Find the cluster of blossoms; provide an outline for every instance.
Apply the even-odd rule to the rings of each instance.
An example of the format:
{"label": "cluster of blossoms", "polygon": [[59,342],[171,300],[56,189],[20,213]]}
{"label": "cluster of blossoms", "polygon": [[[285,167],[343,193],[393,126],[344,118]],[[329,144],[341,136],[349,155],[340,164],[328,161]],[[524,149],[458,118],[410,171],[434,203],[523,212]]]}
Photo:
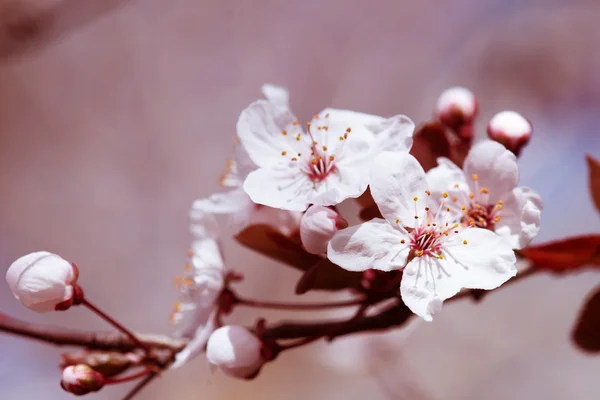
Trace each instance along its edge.
{"label": "cluster of blossoms", "polygon": [[[517,156],[530,137],[532,125],[518,113],[507,111],[497,114],[488,124],[489,139],[473,144],[478,106],[473,94],[465,88],[450,88],[439,97],[434,121],[418,129],[408,117],[399,114],[388,118],[340,109],[324,109],[304,125],[291,112],[287,90],[267,84],[262,88],[265,99],[257,100],[243,110],[238,120],[234,156],[220,182],[230,190],[194,201],[190,214],[193,240],[183,274],[176,281],[180,296],[171,316],[172,323],[183,328],[178,332],[188,343],[173,358],[171,365],[175,369],[205,350],[210,364],[231,376],[244,379],[255,377],[265,363],[274,359],[280,351],[313,341],[317,336],[285,346],[265,336],[264,319],[253,328],[223,324],[223,317],[230,313],[234,305],[245,302],[232,291],[230,284],[242,278],[226,267],[219,240],[218,215],[225,215],[238,238],[254,226],[268,227],[270,235],[279,238],[271,248],[262,244],[254,248],[279,260],[297,241],[300,251],[294,252],[316,266],[345,270],[353,277],[360,273],[360,283],[347,288],[358,291],[365,302],[359,313],[387,296],[397,299],[415,314],[428,322],[441,310],[443,302],[465,289],[493,290],[517,274],[515,250],[523,249],[538,234],[542,204],[539,194],[528,188],[518,186]],[[74,265],[48,252],[35,252],[18,260],[8,269],[7,280],[16,298],[36,311],[63,310],[82,303],[90,307],[76,283],[78,271]],[[94,391],[111,382],[83,365],[65,369],[62,387],[77,394]],[[358,199],[363,223],[351,225],[338,211],[337,205],[348,199]],[[435,145],[448,150],[435,156],[433,166],[421,161],[423,137],[433,134]],[[301,294],[315,279],[315,268],[303,268],[307,271],[296,291]],[[334,330],[320,335],[336,335]]]}

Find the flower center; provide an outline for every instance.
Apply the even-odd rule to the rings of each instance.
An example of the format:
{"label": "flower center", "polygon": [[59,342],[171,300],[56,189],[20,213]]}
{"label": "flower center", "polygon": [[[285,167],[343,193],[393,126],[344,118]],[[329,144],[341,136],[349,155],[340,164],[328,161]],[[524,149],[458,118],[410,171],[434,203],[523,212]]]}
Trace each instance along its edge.
{"label": "flower center", "polygon": [[492,230],[495,228],[495,224],[501,220],[499,214],[502,209],[503,202],[501,200],[494,204],[490,204],[488,190],[486,187],[479,188],[477,174],[473,174],[472,177],[476,191],[476,193],[469,193],[469,200],[464,199],[464,204],[461,208],[464,214],[460,221],[463,226],[472,226]]}

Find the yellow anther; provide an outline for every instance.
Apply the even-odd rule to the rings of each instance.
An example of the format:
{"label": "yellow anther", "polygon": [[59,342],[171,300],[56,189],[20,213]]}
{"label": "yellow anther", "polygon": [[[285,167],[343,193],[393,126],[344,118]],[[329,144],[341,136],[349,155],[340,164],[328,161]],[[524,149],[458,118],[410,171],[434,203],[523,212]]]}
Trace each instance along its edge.
{"label": "yellow anther", "polygon": [[418,216],[414,216],[414,219],[418,219],[419,217]]}
{"label": "yellow anther", "polygon": [[425,190],[425,192],[429,197],[431,194],[432,193],[428,190]]}
{"label": "yellow anther", "polygon": [[296,136],[296,140],[299,141],[300,141],[301,137],[301,135],[299,132]]}
{"label": "yellow anther", "polygon": [[288,153],[286,151],[282,151],[281,155],[284,156]]}
{"label": "yellow anther", "polygon": [[466,210],[466,206],[463,205],[461,208],[461,210],[465,211]]}
{"label": "yellow anther", "polygon": [[283,136],[287,135],[287,131],[285,130],[283,130],[282,133],[282,135],[285,135]]}
{"label": "yellow anther", "polygon": [[469,244],[468,243],[467,240],[464,240],[463,243],[465,245]]}
{"label": "yellow anther", "polygon": [[448,198],[448,196],[449,196],[447,192],[445,192],[442,194],[443,198]]}
{"label": "yellow anther", "polygon": [[328,147],[327,149],[327,146],[322,146],[323,151],[327,151]]}
{"label": "yellow anther", "polygon": [[313,118],[315,119],[319,119],[321,117],[317,114],[315,114]]}
{"label": "yellow anther", "polygon": [[475,197],[474,193],[470,192],[472,193],[469,193],[469,198],[472,199]]}
{"label": "yellow anther", "polygon": [[311,163],[313,164],[311,165],[315,165],[319,162],[316,161],[318,160],[312,159]]}
{"label": "yellow anther", "polygon": [[472,174],[472,179],[475,181],[479,180],[478,179],[478,175],[476,174]]}
{"label": "yellow anther", "polygon": [[330,114],[328,113],[326,113],[325,116],[325,118],[328,118]]}
{"label": "yellow anther", "polygon": [[453,202],[457,202],[458,200],[458,199],[455,195],[452,199]]}
{"label": "yellow anther", "polygon": [[454,233],[456,233],[456,234],[460,232],[457,230],[455,230]]}
{"label": "yellow anther", "polygon": [[293,122],[293,126],[296,126],[300,125],[300,122],[297,120]]}
{"label": "yellow anther", "polygon": [[417,256],[422,256],[423,255],[423,251],[422,250],[418,250],[417,252]]}
{"label": "yellow anther", "polygon": [[348,135],[348,132],[344,133],[344,139],[347,139]]}
{"label": "yellow anther", "polygon": [[399,242],[402,244],[406,243],[405,242],[405,240],[403,239]]}
{"label": "yellow anther", "polygon": [[480,193],[483,194],[488,194],[489,192],[487,188],[484,187],[480,189]]}
{"label": "yellow anther", "polygon": [[414,201],[418,201],[418,197],[416,196],[414,197],[413,198]]}
{"label": "yellow anther", "polygon": [[501,218],[500,216],[496,216],[495,218],[494,216],[494,222],[498,222],[502,219]]}
{"label": "yellow anther", "polygon": [[344,139],[344,137],[340,136],[339,139],[341,141],[345,140]]}
{"label": "yellow anther", "polygon": [[301,155],[301,153],[298,153],[297,156],[300,157]]}
{"label": "yellow anther", "polygon": [[351,132],[351,128],[349,126],[346,130],[346,133],[350,133]]}
{"label": "yellow anther", "polygon": [[400,219],[396,219],[396,224],[399,224],[400,223]]}
{"label": "yellow anther", "polygon": [[430,210],[429,207],[425,207],[425,211],[429,211]]}
{"label": "yellow anther", "polygon": [[334,161],[335,158],[332,154],[329,158],[329,161]]}
{"label": "yellow anther", "polygon": [[326,126],[322,126],[323,130],[328,131],[328,126],[324,125]]}
{"label": "yellow anther", "polygon": [[457,189],[459,188],[459,184],[454,184],[454,186],[453,187]]}
{"label": "yellow anther", "polygon": [[293,161],[297,161],[297,159],[298,158],[294,157],[290,160]]}
{"label": "yellow anther", "polygon": [[450,208],[446,208],[446,211],[449,212],[450,212]]}
{"label": "yellow anther", "polygon": [[496,207],[497,210],[502,210],[503,206],[501,204],[497,204]]}
{"label": "yellow anther", "polygon": [[441,252],[438,256],[439,259],[444,259],[443,253],[442,255]]}

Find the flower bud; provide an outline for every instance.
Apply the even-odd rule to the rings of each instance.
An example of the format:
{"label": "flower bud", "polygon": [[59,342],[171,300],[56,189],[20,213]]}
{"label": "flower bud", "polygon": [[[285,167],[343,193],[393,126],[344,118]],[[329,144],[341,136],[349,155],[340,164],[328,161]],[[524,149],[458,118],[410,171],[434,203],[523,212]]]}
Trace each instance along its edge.
{"label": "flower bud", "polygon": [[262,366],[264,362],[261,352],[262,346],[262,342],[252,333],[242,326],[231,325],[222,327],[214,331],[209,338],[206,351],[207,358],[210,364],[220,369],[226,374],[232,377],[247,379],[253,378]]}
{"label": "flower bud", "polygon": [[300,224],[300,235],[303,246],[309,253],[316,254],[324,254],[327,250],[327,245],[335,233],[339,230],[348,227],[348,222],[333,210],[327,207],[319,206],[310,206],[301,219]]}
{"label": "flower bud", "polygon": [[104,386],[105,382],[103,375],[84,364],[78,364],[80,365],[68,366],[63,370],[61,382],[61,386],[65,391],[77,395],[83,395],[100,390]]}
{"label": "flower bud", "polygon": [[442,123],[460,134],[472,134],[472,129],[463,129],[466,125],[471,125],[474,120],[478,110],[478,105],[474,94],[469,90],[463,87],[453,87],[444,91],[437,100],[436,109],[436,116]]}
{"label": "flower bud", "polygon": [[14,296],[25,306],[35,311],[44,312],[67,308],[73,304],[74,298],[78,291],[74,286],[78,276],[77,268],[72,264],[59,256],[45,251],[41,251],[28,254],[18,259],[12,263],[6,274],[6,280]]}
{"label": "flower bud", "polygon": [[490,121],[487,128],[488,137],[502,144],[516,155],[518,155],[523,147],[529,142],[533,129],[531,123],[520,114],[513,111],[503,111],[496,114]]}

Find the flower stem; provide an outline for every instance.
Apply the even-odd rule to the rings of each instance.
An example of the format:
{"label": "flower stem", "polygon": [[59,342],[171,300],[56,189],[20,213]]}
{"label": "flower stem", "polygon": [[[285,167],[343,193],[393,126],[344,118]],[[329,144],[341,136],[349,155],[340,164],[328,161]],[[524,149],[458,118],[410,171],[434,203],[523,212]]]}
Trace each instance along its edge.
{"label": "flower stem", "polygon": [[150,349],[149,346],[142,342],[128,329],[108,315],[102,311],[97,307],[91,303],[84,297],[80,303],[85,306],[122,332],[126,335],[135,343],[147,353],[149,353]]}
{"label": "flower stem", "polygon": [[158,376],[158,374],[154,372],[150,372],[147,376],[134,387],[122,400],[130,400],[146,386],[156,377]]}
{"label": "flower stem", "polygon": [[145,376],[151,373],[151,371],[147,368],[134,374],[129,375],[124,377],[108,379],[105,380],[105,384],[115,384],[122,383],[137,379]]}
{"label": "flower stem", "polygon": [[327,309],[348,307],[362,304],[366,300],[363,298],[336,302],[324,303],[288,303],[272,302],[252,300],[239,297],[235,295],[235,302],[240,305],[257,308],[285,310],[307,311],[314,310],[322,310]]}

